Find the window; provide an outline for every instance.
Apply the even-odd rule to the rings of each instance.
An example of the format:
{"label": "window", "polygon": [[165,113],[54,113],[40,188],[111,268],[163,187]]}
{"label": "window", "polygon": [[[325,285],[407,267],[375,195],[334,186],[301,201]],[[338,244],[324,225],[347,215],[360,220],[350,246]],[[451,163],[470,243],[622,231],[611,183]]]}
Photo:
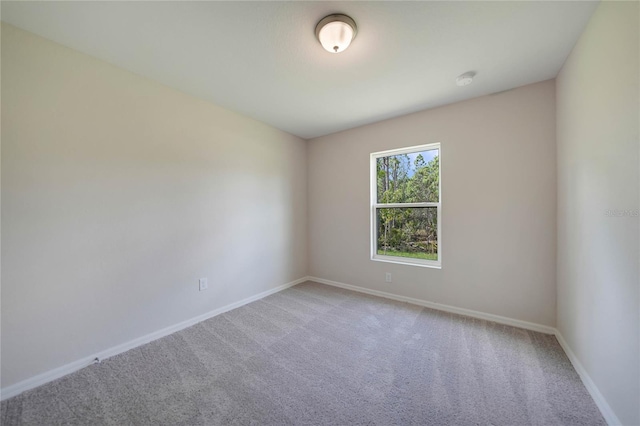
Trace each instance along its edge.
{"label": "window", "polygon": [[375,260],[424,266],[440,267],[441,259],[440,144],[436,143],[375,153],[371,153],[371,259]]}

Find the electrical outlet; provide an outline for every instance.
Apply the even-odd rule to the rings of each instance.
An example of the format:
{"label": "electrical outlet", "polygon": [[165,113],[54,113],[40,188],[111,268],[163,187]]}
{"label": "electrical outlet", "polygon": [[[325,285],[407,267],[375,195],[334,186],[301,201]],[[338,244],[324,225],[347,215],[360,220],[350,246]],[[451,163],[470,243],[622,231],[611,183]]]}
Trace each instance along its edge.
{"label": "electrical outlet", "polygon": [[385,278],[385,282],[387,283],[391,283],[392,281],[392,274],[388,272],[387,271]]}
{"label": "electrical outlet", "polygon": [[208,285],[207,278],[200,278],[199,281],[199,291],[202,291],[208,289]]}

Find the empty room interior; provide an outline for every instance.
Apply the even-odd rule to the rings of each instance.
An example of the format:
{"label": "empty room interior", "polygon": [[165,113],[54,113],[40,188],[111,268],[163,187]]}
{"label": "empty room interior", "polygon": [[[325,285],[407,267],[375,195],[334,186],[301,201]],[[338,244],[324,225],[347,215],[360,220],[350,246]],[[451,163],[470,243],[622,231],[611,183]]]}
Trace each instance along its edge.
{"label": "empty room interior", "polygon": [[211,1],[1,1],[1,425],[640,425],[640,1]]}

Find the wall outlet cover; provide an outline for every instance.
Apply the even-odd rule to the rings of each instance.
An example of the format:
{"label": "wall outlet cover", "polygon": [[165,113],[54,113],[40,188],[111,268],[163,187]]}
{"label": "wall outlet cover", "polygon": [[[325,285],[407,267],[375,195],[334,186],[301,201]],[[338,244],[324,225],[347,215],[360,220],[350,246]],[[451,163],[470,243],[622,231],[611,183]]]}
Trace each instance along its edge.
{"label": "wall outlet cover", "polygon": [[200,278],[199,281],[199,290],[202,291],[208,289],[208,285],[207,278]]}

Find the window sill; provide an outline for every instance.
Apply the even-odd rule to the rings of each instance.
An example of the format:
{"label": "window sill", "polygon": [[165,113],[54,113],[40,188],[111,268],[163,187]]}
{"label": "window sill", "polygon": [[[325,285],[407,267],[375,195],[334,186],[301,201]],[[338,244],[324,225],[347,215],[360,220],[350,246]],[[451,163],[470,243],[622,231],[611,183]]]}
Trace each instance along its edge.
{"label": "window sill", "polygon": [[404,265],[413,266],[423,267],[435,269],[442,269],[441,261],[435,261],[419,259],[408,258],[404,258],[392,256],[378,255],[373,255],[371,258],[372,261],[375,261],[391,263]]}

